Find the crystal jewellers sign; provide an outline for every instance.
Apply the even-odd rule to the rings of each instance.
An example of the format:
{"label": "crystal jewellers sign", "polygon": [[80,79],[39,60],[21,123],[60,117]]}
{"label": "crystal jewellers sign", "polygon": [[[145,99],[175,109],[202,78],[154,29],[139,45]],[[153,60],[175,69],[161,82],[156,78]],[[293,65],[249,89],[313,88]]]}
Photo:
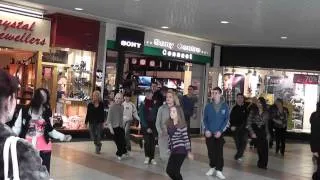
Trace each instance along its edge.
{"label": "crystal jewellers sign", "polygon": [[27,50],[36,51],[42,51],[49,52],[50,34],[51,25],[50,21],[36,18],[29,17],[21,15],[10,13],[0,11],[0,46]]}
{"label": "crystal jewellers sign", "polygon": [[145,46],[155,47],[160,48],[167,49],[165,50],[174,52],[171,54],[177,54],[179,52],[189,56],[190,53],[205,56],[211,56],[211,50],[212,44],[208,42],[201,41],[183,37],[166,34],[151,31],[147,31],[149,32],[146,32],[145,41]]}

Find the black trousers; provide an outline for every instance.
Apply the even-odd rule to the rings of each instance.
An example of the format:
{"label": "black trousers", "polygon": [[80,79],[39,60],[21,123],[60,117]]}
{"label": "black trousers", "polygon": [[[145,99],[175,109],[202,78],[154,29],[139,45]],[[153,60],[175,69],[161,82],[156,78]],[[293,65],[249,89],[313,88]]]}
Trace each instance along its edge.
{"label": "black trousers", "polygon": [[102,124],[89,124],[89,128],[90,134],[91,139],[93,140],[95,145],[100,147],[102,145],[101,142],[102,126]]}
{"label": "black trousers", "polygon": [[213,136],[209,138],[206,138],[206,142],[210,164],[209,164],[211,168],[216,168],[217,171],[222,171],[223,169],[224,163],[223,152],[223,148],[225,141],[223,137],[221,135],[221,137],[217,139]]}
{"label": "black trousers", "polygon": [[[317,168],[316,172],[313,173],[312,180],[320,180],[320,159],[318,156],[317,161]],[[319,151],[318,154],[320,153]]]}
{"label": "black trousers", "polygon": [[42,165],[44,165],[47,169],[47,170],[50,174],[50,170],[51,156],[51,151],[40,151],[40,156],[42,159]]}
{"label": "black trousers", "polygon": [[281,154],[284,154],[285,150],[286,133],[286,128],[275,128],[275,132],[276,146],[276,152],[277,154],[280,150]]}
{"label": "black trousers", "polygon": [[233,136],[235,143],[237,151],[234,157],[236,160],[243,157],[244,152],[246,148],[248,139],[248,133],[246,129],[244,128],[237,128],[234,132]]}
{"label": "black trousers", "polygon": [[190,133],[191,135],[190,128],[190,122],[191,116],[185,114],[184,117],[185,115],[185,120],[187,125],[187,129],[189,138],[191,138]]}
{"label": "black trousers", "polygon": [[145,157],[149,157],[151,161],[153,158],[154,160],[155,148],[156,143],[155,138],[155,134],[153,133],[147,133],[146,129],[145,131],[144,129],[144,145]]}
{"label": "black trousers", "polygon": [[116,146],[117,146],[117,150],[116,155],[121,157],[122,155],[127,153],[125,137],[125,130],[123,128],[119,127],[115,128],[113,128],[114,132],[114,138],[113,136]]}
{"label": "black trousers", "polygon": [[267,136],[265,128],[265,126],[259,127],[253,125],[253,129],[257,137],[255,140],[257,148],[258,158],[257,166],[264,169],[267,168],[268,162],[268,152],[269,152]]}
{"label": "black trousers", "polygon": [[186,157],[186,154],[174,154],[172,153],[169,158],[166,170],[167,173],[172,180],[183,180],[181,173],[180,173],[182,165]]}

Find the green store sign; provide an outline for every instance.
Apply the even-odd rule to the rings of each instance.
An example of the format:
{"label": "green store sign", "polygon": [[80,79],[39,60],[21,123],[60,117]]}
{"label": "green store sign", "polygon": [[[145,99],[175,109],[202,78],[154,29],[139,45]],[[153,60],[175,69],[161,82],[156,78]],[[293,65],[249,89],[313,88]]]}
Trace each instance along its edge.
{"label": "green store sign", "polygon": [[[144,46],[143,53],[144,55],[162,57],[175,58],[179,59],[186,60],[196,63],[200,63],[204,64],[212,62],[211,61],[211,57],[207,56],[200,55],[188,53],[179,52],[175,51],[167,50],[165,49],[152,47]],[[112,40],[108,40],[107,43],[107,49],[116,50],[116,42]]]}

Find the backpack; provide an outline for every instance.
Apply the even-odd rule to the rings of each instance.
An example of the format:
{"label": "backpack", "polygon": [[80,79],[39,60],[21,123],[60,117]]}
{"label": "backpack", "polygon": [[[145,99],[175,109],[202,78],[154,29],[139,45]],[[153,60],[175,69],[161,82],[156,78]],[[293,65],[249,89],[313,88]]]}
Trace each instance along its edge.
{"label": "backpack", "polygon": [[[20,138],[13,136],[11,136],[6,139],[3,150],[3,154],[4,172],[4,180],[20,180],[19,174],[19,170],[17,154],[17,143],[20,139]],[[11,157],[12,167],[12,172],[13,172],[12,176],[9,176],[9,169],[10,163],[9,156]]]}

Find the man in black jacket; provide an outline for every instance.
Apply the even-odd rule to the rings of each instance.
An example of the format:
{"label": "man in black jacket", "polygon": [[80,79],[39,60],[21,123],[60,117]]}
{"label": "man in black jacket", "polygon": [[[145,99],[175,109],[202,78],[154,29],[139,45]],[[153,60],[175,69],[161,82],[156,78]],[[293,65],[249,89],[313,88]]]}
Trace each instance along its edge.
{"label": "man in black jacket", "polygon": [[320,137],[320,102],[317,103],[317,108],[316,112],[313,112],[310,118],[311,128],[311,138],[310,140],[311,150],[314,154],[314,156],[317,160],[317,170],[313,175],[313,180],[320,180],[320,160],[319,156],[320,152],[320,145],[319,141]]}
{"label": "man in black jacket", "polygon": [[242,161],[242,159],[247,143],[248,136],[247,132],[246,125],[248,114],[248,110],[247,106],[244,101],[244,95],[238,92],[236,100],[236,105],[232,108],[230,116],[230,124],[231,130],[233,133],[236,146],[237,152],[234,157],[236,161]]}

